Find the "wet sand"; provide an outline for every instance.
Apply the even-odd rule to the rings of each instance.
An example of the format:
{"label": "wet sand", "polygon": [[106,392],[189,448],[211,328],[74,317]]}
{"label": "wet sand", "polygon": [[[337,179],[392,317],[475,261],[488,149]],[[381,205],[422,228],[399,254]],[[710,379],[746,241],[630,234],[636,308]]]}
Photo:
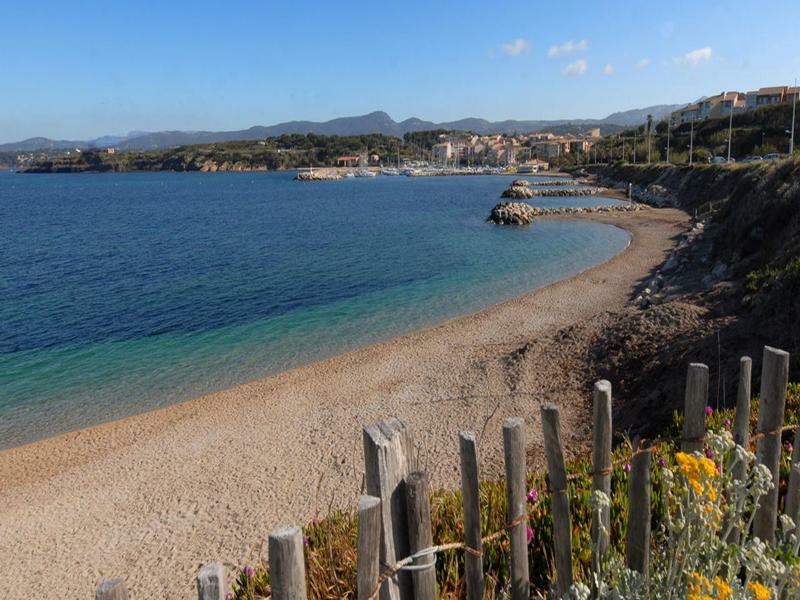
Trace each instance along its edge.
{"label": "wet sand", "polygon": [[[584,381],[568,367],[567,347],[559,343],[555,333],[604,312],[622,309],[635,289],[666,257],[689,218],[681,211],[648,209],[641,212],[581,216],[623,227],[633,234],[630,246],[610,261],[570,278],[480,312],[383,343],[174,406],[0,452],[0,587],[3,598],[92,598],[97,581],[106,576],[124,577],[134,598],[196,598],[193,577],[201,564],[217,560],[232,566],[256,562],[268,530],[283,524],[302,524],[336,506],[355,506],[362,482],[361,426],[394,415],[414,426],[422,464],[435,486],[455,486],[458,482],[457,434],[462,430],[486,431],[478,443],[483,477],[497,476],[502,470],[501,422],[509,415],[521,415],[528,421],[531,463],[537,462],[541,445],[537,406],[546,401],[559,403],[566,446],[576,449],[586,440],[588,428]],[[509,357],[523,345],[548,339],[547,352],[520,372]]]}

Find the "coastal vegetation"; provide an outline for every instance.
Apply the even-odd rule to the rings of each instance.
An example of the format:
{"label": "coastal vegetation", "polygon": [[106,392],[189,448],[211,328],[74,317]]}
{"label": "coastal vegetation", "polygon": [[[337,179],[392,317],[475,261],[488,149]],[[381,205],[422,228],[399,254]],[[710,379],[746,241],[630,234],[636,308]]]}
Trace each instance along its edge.
{"label": "coastal vegetation", "polygon": [[[729,129],[732,123],[728,115],[680,125],[670,130],[668,141],[667,121],[663,120],[655,124],[648,139],[646,123],[605,137],[591,150],[599,162],[613,162],[619,160],[632,163],[636,154],[636,162],[643,163],[647,161],[649,147],[650,162],[665,161],[669,142],[669,161],[675,164],[689,163],[689,151],[691,146],[693,163],[706,163],[711,156],[727,157]],[[787,154],[789,143],[789,130],[792,120],[792,105],[788,104],[766,105],[753,110],[733,115],[731,137],[731,156],[738,159],[753,155],[762,156],[771,153]],[[587,156],[573,156],[565,155],[561,160],[565,165],[586,162]]]}
{"label": "coastal vegetation", "polygon": [[401,139],[383,135],[338,136],[288,134],[262,140],[225,142],[201,145],[182,146],[165,150],[113,152],[97,149],[53,157],[37,162],[29,168],[27,172],[89,172],[162,171],[235,171],[284,170],[302,167],[336,166],[336,157],[358,155],[366,152],[390,163],[397,160],[398,150],[402,158],[413,158],[412,148],[401,143]]}
{"label": "coastal vegetation", "polygon": [[[726,508],[717,498],[733,497],[734,481],[725,471],[732,449],[729,431],[735,418],[734,411],[707,408],[706,427],[719,435],[710,435],[705,453],[693,456],[679,452],[683,416],[677,413],[652,448],[651,471],[652,540],[658,557],[663,554],[663,561],[654,559],[652,567],[655,585],[671,585],[674,592],[694,598],[706,597],[699,593],[708,587],[710,598],[762,598],[762,589],[777,599],[778,579],[770,570],[777,558],[758,544],[728,544],[718,540]],[[309,598],[355,598],[358,525],[356,511],[335,511],[315,517],[303,528]],[[567,487],[572,525],[573,567],[576,579],[588,589],[593,583],[591,523],[599,499],[592,492],[592,465],[588,456],[578,456],[566,464],[571,477]],[[532,593],[548,593],[553,576],[553,512],[545,471],[528,474],[528,554]],[[610,558],[603,584],[634,588],[619,566],[625,555],[629,507],[628,482],[630,477],[632,445],[626,438],[613,451],[610,497]],[[462,540],[464,533],[461,491],[439,489],[431,494],[431,515],[433,542],[437,545]],[[483,566],[490,597],[499,597],[509,582],[510,546],[507,536],[501,535],[483,547]],[[507,505],[505,482],[497,479],[480,483],[481,532],[503,531],[506,525]],[[463,597],[465,581],[464,551],[443,551],[436,563],[436,582],[440,597]],[[231,594],[237,600],[252,600],[271,596],[270,577],[267,564],[240,567]],[[676,559],[672,549],[680,520],[689,520],[695,544],[684,550],[682,568],[669,583],[660,579]],[[736,595],[722,594],[721,582],[731,586],[731,577],[720,578],[722,564],[743,566],[746,561],[750,578],[737,584]],[[800,558],[781,553],[782,580],[789,578],[796,591],[800,574]],[[786,406],[787,424],[796,425],[800,404],[800,385],[789,384]],[[780,465],[779,497],[784,498],[791,466],[792,445],[787,439]],[[750,480],[743,485],[751,495],[736,515],[740,517],[752,510],[756,481]],[[750,413],[750,431],[755,430],[758,419],[758,400],[753,400]],[[720,552],[718,562],[699,560],[707,551]],[[755,559],[752,555],[756,549],[763,554]],[[631,592],[623,598],[641,597]]]}

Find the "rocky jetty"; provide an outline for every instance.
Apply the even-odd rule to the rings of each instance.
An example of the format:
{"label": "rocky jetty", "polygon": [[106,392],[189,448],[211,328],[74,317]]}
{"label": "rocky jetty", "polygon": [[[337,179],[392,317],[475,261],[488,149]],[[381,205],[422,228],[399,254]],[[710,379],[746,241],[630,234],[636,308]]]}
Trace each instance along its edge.
{"label": "rocky jetty", "polygon": [[566,186],[574,186],[579,184],[580,182],[570,178],[562,178],[562,179],[542,181],[533,181],[528,183],[532,186],[545,186],[549,187]]}
{"label": "rocky jetty", "polygon": [[530,224],[534,218],[548,216],[571,215],[604,213],[623,212],[636,212],[644,209],[646,205],[635,203],[628,203],[616,205],[603,205],[591,207],[574,207],[542,208],[519,202],[501,202],[493,208],[487,220],[496,224],[511,225],[521,225]]}
{"label": "rocky jetty", "polygon": [[599,194],[608,193],[609,189],[605,188],[591,186],[593,187],[580,187],[572,189],[536,189],[530,190],[534,196],[545,197],[573,197],[594,196]]}
{"label": "rocky jetty", "polygon": [[[576,185],[573,179],[567,183],[557,182],[554,188],[546,189],[542,187],[548,185],[552,185],[552,182],[536,182],[532,183],[527,180],[521,179],[515,179],[508,188],[502,192],[501,197],[515,199],[527,199],[535,197],[572,197],[593,196],[608,192],[608,188],[593,186],[578,187],[567,189],[563,189],[567,185]],[[560,185],[562,189],[558,189]]]}
{"label": "rocky jetty", "polygon": [[524,199],[532,198],[534,195],[533,191],[526,185],[515,185],[516,181],[506,189],[505,189],[501,195],[503,198]]}
{"label": "rocky jetty", "polygon": [[318,170],[316,171],[306,171],[298,172],[294,179],[296,181],[314,181],[337,180],[341,180],[342,176],[336,172],[327,170]]}

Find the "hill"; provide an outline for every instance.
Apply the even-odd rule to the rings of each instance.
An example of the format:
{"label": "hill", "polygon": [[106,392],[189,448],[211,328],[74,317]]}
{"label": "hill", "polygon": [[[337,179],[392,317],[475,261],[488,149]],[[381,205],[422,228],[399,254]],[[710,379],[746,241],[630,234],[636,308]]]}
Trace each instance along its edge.
{"label": "hill", "polygon": [[525,120],[490,121],[478,118],[468,118],[447,122],[438,123],[417,118],[410,118],[399,122],[395,121],[385,112],[377,111],[363,115],[333,119],[325,122],[303,121],[291,121],[268,126],[256,126],[241,130],[227,131],[183,131],[133,132],[125,136],[105,136],[86,141],[62,141],[41,137],[0,145],[0,151],[32,151],[45,149],[102,148],[113,146],[121,150],[153,150],[195,144],[201,144],[245,140],[257,140],[289,134],[309,134],[346,136],[376,134],[401,137],[406,133],[438,129],[470,131],[480,134],[505,133],[520,133],[543,129],[562,128],[562,133],[576,133],[591,127],[601,127],[603,134],[614,133],[622,127],[631,126],[643,122],[647,114],[664,115],[678,106],[660,105],[622,112],[618,112],[601,119]]}

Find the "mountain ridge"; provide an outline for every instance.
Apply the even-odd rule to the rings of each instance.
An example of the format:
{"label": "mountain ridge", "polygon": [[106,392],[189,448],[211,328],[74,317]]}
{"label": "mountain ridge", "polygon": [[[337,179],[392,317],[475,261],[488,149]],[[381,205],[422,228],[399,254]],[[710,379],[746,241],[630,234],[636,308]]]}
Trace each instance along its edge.
{"label": "mountain ridge", "polygon": [[657,105],[648,107],[613,113],[602,119],[518,120],[491,121],[475,117],[437,123],[413,117],[397,122],[384,111],[375,111],[364,115],[341,117],[322,122],[296,120],[266,126],[258,125],[246,129],[227,131],[192,131],[168,130],[153,132],[132,131],[126,136],[107,135],[85,141],[69,140],[55,140],[44,137],[35,137],[15,142],[0,144],[0,152],[24,152],[42,150],[62,150],[112,146],[120,150],[154,150],[184,145],[259,139],[287,134],[358,135],[376,133],[401,137],[406,133],[438,129],[472,131],[479,134],[503,133],[508,134],[528,132],[539,129],[569,125],[581,127],[613,126],[624,127],[639,124],[651,113],[657,121],[680,105]]}

